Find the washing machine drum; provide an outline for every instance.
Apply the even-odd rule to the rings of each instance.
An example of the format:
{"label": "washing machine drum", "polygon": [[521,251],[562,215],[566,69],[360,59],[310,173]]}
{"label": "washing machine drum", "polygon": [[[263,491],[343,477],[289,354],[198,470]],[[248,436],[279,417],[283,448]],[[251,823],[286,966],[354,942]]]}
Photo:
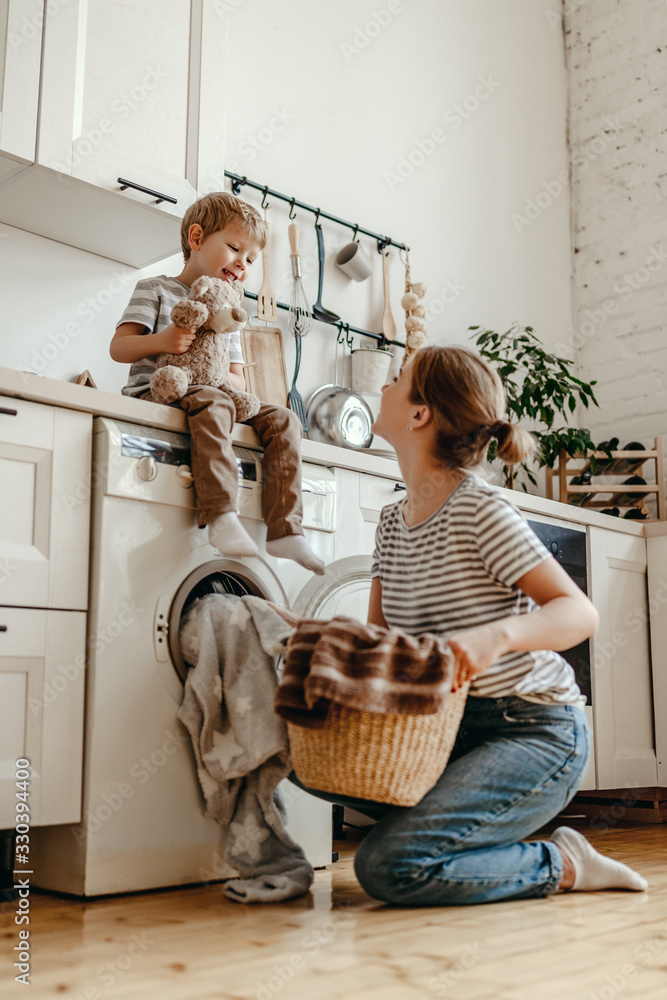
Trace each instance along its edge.
{"label": "washing machine drum", "polygon": [[213,569],[210,564],[198,568],[185,579],[176,594],[171,606],[168,625],[168,641],[170,657],[180,678],[184,681],[190,666],[183,658],[180,647],[179,636],[181,620],[194,601],[211,594],[242,596],[251,595],[271,600],[271,595],[266,593],[261,581],[250,571],[224,568],[224,560],[220,560],[222,567]]}

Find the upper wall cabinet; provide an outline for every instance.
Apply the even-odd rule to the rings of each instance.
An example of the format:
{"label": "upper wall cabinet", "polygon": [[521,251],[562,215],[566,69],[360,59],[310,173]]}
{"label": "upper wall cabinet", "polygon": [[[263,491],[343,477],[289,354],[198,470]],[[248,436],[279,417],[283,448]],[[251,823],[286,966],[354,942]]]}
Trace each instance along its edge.
{"label": "upper wall cabinet", "polygon": [[[200,0],[144,0],[140,3],[119,3],[112,0],[47,0],[42,13],[26,0],[0,0],[5,9],[5,66],[9,64],[17,38],[9,30],[9,18],[25,19],[43,34],[38,120],[32,166],[17,169],[31,157],[25,124],[21,157],[9,147],[8,154],[19,167],[7,172],[0,188],[0,219],[8,224],[139,267],[179,250],[180,221],[186,208],[204,191],[222,186],[226,20],[218,5]],[[6,75],[2,111],[18,115],[14,105],[27,99]],[[39,74],[39,40],[31,41],[37,51],[37,62],[30,71]],[[18,137],[9,136],[18,150]],[[26,8],[21,15],[13,7]]]}
{"label": "upper wall cabinet", "polygon": [[0,0],[0,182],[17,173],[35,161],[35,157],[40,65],[42,5],[34,0]]}

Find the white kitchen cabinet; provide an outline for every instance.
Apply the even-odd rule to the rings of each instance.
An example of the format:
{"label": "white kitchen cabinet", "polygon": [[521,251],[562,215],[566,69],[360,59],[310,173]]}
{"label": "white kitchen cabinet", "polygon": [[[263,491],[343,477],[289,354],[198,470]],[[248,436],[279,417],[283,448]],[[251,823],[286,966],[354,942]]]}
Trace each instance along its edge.
{"label": "white kitchen cabinet", "polygon": [[88,578],[92,427],[92,414],[0,395],[0,657],[0,702],[4,714],[0,737],[0,829],[14,828],[16,760],[26,758],[30,763],[30,820],[32,825],[70,823],[80,820]]}
{"label": "white kitchen cabinet", "polygon": [[0,183],[19,172],[34,161],[35,155],[42,28],[42,0],[0,0]]}
{"label": "white kitchen cabinet", "polygon": [[87,608],[90,502],[90,472],[92,441],[92,415],[8,397],[0,397],[0,580],[0,606],[83,610]]}
{"label": "white kitchen cabinet", "polygon": [[344,469],[336,469],[337,493],[337,511],[338,527],[335,540],[335,559],[353,556],[359,553],[373,553],[375,534],[381,509],[404,496],[404,492],[395,490],[397,484],[402,485],[401,480],[366,474]]}
{"label": "white kitchen cabinet", "polygon": [[29,800],[30,820],[32,826],[78,822],[81,816],[81,803],[86,613],[0,607],[0,702],[3,712],[3,724],[0,730],[0,829],[14,829],[16,813],[16,761],[25,758],[30,762]]}
{"label": "white kitchen cabinet", "polygon": [[[49,13],[56,0],[47,0],[41,65],[29,67],[41,77],[35,163],[0,183],[0,219],[9,224],[139,267],[180,250],[180,218],[201,192],[223,187],[224,83],[226,19],[219,5],[199,0],[144,0],[139,4],[119,4],[110,0],[68,0]],[[20,97],[11,80],[3,102],[13,110]],[[122,189],[118,177],[135,185]],[[9,54],[12,42],[8,34],[5,49]]]}
{"label": "white kitchen cabinet", "polygon": [[648,601],[650,628],[653,692],[653,708],[657,765],[657,785],[663,787],[667,786],[667,524],[663,523],[647,525]]}
{"label": "white kitchen cabinet", "polygon": [[647,558],[645,538],[590,526],[589,530],[591,597],[600,615],[599,630],[592,640],[592,682],[596,729],[597,783],[600,789],[652,787],[658,784],[653,719],[652,686],[647,597]]}

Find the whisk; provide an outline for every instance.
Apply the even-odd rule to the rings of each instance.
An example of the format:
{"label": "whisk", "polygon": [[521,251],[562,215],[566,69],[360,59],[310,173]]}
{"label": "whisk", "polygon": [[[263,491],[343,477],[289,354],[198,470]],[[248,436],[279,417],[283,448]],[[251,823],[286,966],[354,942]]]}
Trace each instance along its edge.
{"label": "whisk", "polygon": [[288,396],[291,409],[297,414],[306,433],[308,428],[303,400],[296,387],[296,383],[301,361],[301,339],[308,334],[312,326],[312,316],[308,299],[303,288],[301,277],[301,266],[299,252],[299,232],[297,224],[293,223],[288,228],[290,245],[293,280],[288,319],[288,327],[295,338],[296,356],[295,370],[291,387]]}
{"label": "whisk", "polygon": [[303,288],[301,266],[299,251],[299,229],[295,223],[291,223],[288,229],[291,252],[291,259],[293,282],[289,311],[288,326],[294,336],[302,337],[307,335],[310,331],[312,326],[312,315],[308,299]]}

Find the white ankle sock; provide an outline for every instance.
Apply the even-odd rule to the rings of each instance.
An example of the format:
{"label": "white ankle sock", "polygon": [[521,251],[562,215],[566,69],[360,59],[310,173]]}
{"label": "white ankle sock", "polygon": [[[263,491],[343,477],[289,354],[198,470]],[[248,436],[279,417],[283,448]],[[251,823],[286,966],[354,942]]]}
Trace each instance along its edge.
{"label": "white ankle sock", "polygon": [[290,559],[319,575],[325,574],[325,565],[313,551],[303,535],[288,535],[277,539],[266,542],[266,549],[268,554],[277,558],[283,558]]}
{"label": "white ankle sock", "polygon": [[583,835],[574,829],[563,826],[554,831],[550,839],[572,863],[575,873],[573,890],[584,891],[618,888],[639,891],[647,889],[648,883],[643,877],[628,866],[603,855],[596,851]]}
{"label": "white ankle sock", "polygon": [[234,511],[217,516],[209,525],[209,541],[222,555],[231,557],[258,556],[258,551],[257,547],[240,522],[238,516]]}

